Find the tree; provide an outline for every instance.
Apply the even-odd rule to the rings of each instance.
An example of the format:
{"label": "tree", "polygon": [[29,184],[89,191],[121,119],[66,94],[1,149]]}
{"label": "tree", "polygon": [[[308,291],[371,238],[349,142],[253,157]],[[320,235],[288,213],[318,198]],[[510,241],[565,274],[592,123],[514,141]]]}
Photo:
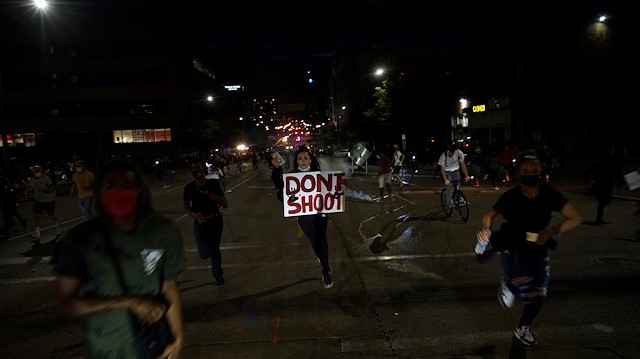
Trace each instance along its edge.
{"label": "tree", "polygon": [[375,87],[373,96],[374,100],[374,106],[363,113],[365,120],[364,126],[369,134],[373,135],[374,139],[378,139],[379,136],[385,133],[391,128],[392,122],[392,103],[389,88],[389,84],[387,80],[383,80],[382,85],[383,86]]}

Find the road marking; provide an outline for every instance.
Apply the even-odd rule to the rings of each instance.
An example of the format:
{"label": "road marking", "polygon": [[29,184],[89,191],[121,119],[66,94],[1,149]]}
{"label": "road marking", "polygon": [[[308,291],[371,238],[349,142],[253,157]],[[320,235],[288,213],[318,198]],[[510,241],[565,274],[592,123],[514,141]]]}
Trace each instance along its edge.
{"label": "road marking", "polygon": [[[397,255],[375,256],[365,256],[352,258],[353,261],[363,262],[409,260],[413,260],[431,258],[442,258],[471,257],[477,255],[473,252],[467,252],[465,253],[431,254]],[[39,282],[46,282],[55,281],[56,276],[43,276],[17,279],[0,279],[0,285],[29,284]],[[255,261],[238,263],[225,263],[224,268],[245,268],[249,266],[274,265],[280,265],[283,261],[274,261],[259,262]],[[312,264],[317,263],[317,259],[308,259],[292,260],[288,256],[285,262],[292,265]],[[187,270],[210,270],[211,265],[203,265],[199,266],[188,266]],[[19,263],[2,263],[5,264],[25,264],[30,259],[25,257]],[[50,257],[42,257],[43,261],[39,263],[44,264],[49,262]],[[198,251],[194,249],[193,252]],[[6,259],[2,261],[7,262]],[[13,259],[17,262],[17,259]]]}

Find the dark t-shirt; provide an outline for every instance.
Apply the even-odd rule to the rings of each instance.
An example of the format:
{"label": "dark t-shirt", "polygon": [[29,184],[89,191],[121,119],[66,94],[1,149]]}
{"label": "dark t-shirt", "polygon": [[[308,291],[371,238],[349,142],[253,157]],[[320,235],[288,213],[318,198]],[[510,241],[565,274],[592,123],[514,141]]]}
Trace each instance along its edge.
{"label": "dark t-shirt", "polygon": [[508,234],[510,240],[512,245],[519,246],[526,243],[526,232],[538,233],[541,230],[546,229],[549,224],[553,212],[560,212],[564,206],[568,201],[559,191],[544,183],[540,185],[540,193],[538,197],[534,198],[528,198],[523,195],[519,187],[514,187],[503,194],[494,205],[493,209],[502,215],[505,220],[500,229],[503,234]]}
{"label": "dark t-shirt", "polygon": [[221,187],[219,180],[213,179],[207,179],[206,183],[202,187],[198,187],[194,181],[185,186],[183,194],[183,200],[186,202],[191,202],[191,208],[193,212],[201,213],[205,216],[215,214],[219,212],[219,208],[217,204],[205,194],[207,190],[219,196],[224,196],[224,193]]}
{"label": "dark t-shirt", "polygon": [[[158,215],[153,215],[139,224],[131,231],[126,233],[111,222],[102,222],[98,219],[81,223],[67,231],[58,246],[54,257],[55,269],[58,275],[79,278],[82,282],[81,294],[86,297],[105,298],[117,297],[123,295],[123,290],[119,282],[112,255],[107,249],[104,231],[109,234],[116,252],[118,264],[121,267],[128,294],[133,295],[157,296],[161,291],[163,281],[174,279],[187,268],[187,264],[181,232],[175,222]],[[92,358],[138,358],[129,316],[125,310],[106,313],[96,313],[85,318],[86,335]]]}

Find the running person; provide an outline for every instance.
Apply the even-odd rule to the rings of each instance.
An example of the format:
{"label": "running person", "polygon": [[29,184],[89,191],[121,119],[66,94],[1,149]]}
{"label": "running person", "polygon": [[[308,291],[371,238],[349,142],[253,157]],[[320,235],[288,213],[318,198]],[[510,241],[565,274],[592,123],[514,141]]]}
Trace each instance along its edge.
{"label": "running person", "polygon": [[[496,216],[503,215],[504,221],[499,232],[501,236],[496,236],[491,240],[491,244],[502,251],[502,265],[505,273],[498,288],[498,300],[503,307],[511,308],[516,298],[524,304],[524,309],[514,333],[515,338],[527,346],[533,346],[537,344],[529,329],[542,307],[543,301],[547,294],[550,264],[549,248],[556,242],[550,239],[581,224],[581,218],[575,209],[560,192],[545,182],[542,177],[542,166],[534,151],[525,154],[519,162],[519,186],[513,188],[501,195],[491,209],[482,218],[482,229],[477,233],[479,240],[488,241],[491,235],[490,228]],[[559,212],[563,218],[557,225],[549,227],[552,212]]]}
{"label": "running person", "polygon": [[[332,274],[329,264],[329,251],[327,237],[328,214],[324,213],[316,213],[318,214],[305,215],[296,217],[299,225],[309,240],[313,250],[321,265],[322,269],[322,279],[325,290],[333,287]],[[301,146],[297,151],[295,155],[296,163],[296,169],[292,172],[301,172],[320,171],[320,166],[315,156],[311,153],[307,147]],[[271,178],[278,191],[278,198],[282,201],[283,197],[282,192],[284,185],[283,176],[283,169],[275,156],[272,160],[273,169]],[[347,181],[343,179],[343,186]]]}

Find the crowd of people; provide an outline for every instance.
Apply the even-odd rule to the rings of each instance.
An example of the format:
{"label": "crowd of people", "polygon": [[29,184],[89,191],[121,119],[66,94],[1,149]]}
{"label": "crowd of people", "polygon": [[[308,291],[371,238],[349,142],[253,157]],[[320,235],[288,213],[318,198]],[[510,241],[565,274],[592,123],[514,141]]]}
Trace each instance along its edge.
{"label": "crowd of people", "polygon": [[[30,234],[37,243],[41,240],[40,226],[44,215],[54,224],[58,243],[53,258],[57,275],[56,299],[59,310],[63,315],[85,317],[87,321],[87,343],[92,356],[103,357],[116,353],[122,357],[136,357],[137,353],[150,350],[137,336],[145,325],[164,326],[163,345],[152,354],[161,357],[179,357],[184,345],[184,326],[177,277],[186,267],[183,238],[177,225],[156,212],[151,203],[147,178],[137,163],[122,159],[113,159],[100,166],[96,175],[79,159],[75,159],[70,193],[74,195],[84,222],[64,232],[62,224],[56,213],[56,185],[40,165],[33,165],[28,183],[33,190],[32,206],[34,231]],[[509,187],[482,218],[477,236],[482,248],[489,243],[500,253],[504,272],[498,286],[498,301],[506,308],[511,308],[517,300],[525,305],[513,336],[528,347],[538,344],[530,330],[546,296],[549,277],[549,255],[555,244],[555,238],[581,224],[581,217],[565,197],[547,181],[555,165],[547,147],[539,151],[519,151],[517,147],[506,146],[500,151],[492,149],[485,153],[477,147],[467,154],[454,144],[444,149],[438,161],[445,186],[485,175],[492,187],[497,189],[500,173]],[[199,256],[211,263],[213,282],[221,287],[225,282],[220,246],[223,233],[223,209],[228,206],[224,182],[226,161],[220,156],[213,155],[203,160],[192,158],[187,167],[193,179],[183,188],[183,209],[193,219],[193,233]],[[328,289],[334,286],[329,258],[328,217],[326,212],[296,217],[300,229],[305,234],[320,265],[320,276],[324,288]],[[606,153],[584,174],[593,179],[593,193],[597,198],[596,223],[604,223],[604,208],[611,202],[611,192],[616,183],[616,167],[613,153]],[[386,192],[390,198],[392,169],[402,167],[405,157],[396,144],[378,151],[379,170],[377,178],[381,203]],[[2,169],[2,205],[5,228],[14,228],[19,223],[24,231],[28,221],[16,211],[18,188],[8,172]],[[310,149],[301,145],[293,156],[293,173],[321,171],[319,161]],[[272,181],[282,202],[284,164],[275,156],[265,156],[269,161]],[[501,227],[492,233],[493,220],[500,215],[505,218]],[[551,224],[552,212],[560,213],[561,220]],[[261,157],[255,156],[254,170],[258,169]]]}

